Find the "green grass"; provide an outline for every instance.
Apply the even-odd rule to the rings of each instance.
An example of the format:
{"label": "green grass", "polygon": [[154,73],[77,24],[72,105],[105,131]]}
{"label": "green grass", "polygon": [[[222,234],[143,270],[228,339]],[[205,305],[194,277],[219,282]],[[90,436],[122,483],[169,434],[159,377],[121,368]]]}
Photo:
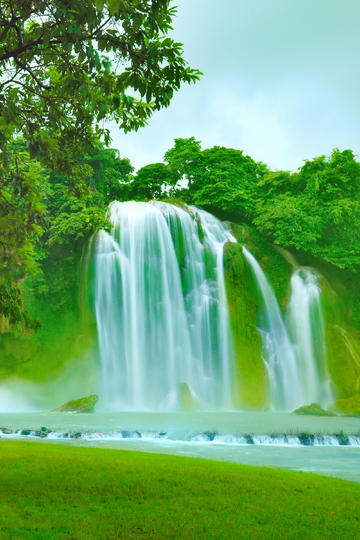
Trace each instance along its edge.
{"label": "green grass", "polygon": [[360,484],[308,474],[172,456],[93,448],[75,447],[27,442],[0,441],[0,539],[27,539],[146,539],[151,538],[174,539],[309,538],[357,538],[360,530]]}

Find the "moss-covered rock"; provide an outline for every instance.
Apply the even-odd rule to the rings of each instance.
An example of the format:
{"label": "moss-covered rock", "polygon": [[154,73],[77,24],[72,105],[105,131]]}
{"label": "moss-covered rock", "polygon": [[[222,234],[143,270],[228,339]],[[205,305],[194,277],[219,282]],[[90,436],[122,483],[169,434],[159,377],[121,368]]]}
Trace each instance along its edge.
{"label": "moss-covered rock", "polygon": [[231,230],[240,244],[244,244],[255,257],[265,273],[273,288],[280,305],[283,309],[287,305],[289,294],[289,286],[292,269],[292,265],[288,256],[284,256],[284,251],[275,247],[266,240],[256,229],[245,224],[238,224],[230,223]]}
{"label": "moss-covered rock", "polygon": [[328,410],[324,410],[319,404],[315,403],[311,403],[310,405],[303,406],[293,411],[293,414],[302,415],[327,416],[336,416],[334,412]]}
{"label": "moss-covered rock", "polygon": [[328,370],[332,381],[335,387],[338,398],[348,398],[357,393],[360,393],[360,330],[350,324],[351,304],[346,294],[342,294],[341,287],[333,269],[333,282],[329,282],[324,276],[320,280],[320,284],[322,292],[321,298],[325,327],[325,334]]}
{"label": "moss-covered rock", "polygon": [[188,384],[185,382],[180,382],[177,387],[178,397],[178,401],[180,409],[186,411],[192,411],[198,409],[198,404],[193,394],[190,389]]}
{"label": "moss-covered rock", "polygon": [[332,409],[335,411],[347,414],[351,414],[360,415],[360,393],[349,398],[343,399],[339,399],[333,404]]}
{"label": "moss-covered rock", "polygon": [[268,403],[268,387],[266,371],[262,357],[262,345],[260,336],[256,326],[256,314],[259,303],[250,268],[244,258],[241,245],[234,243],[227,243],[224,248],[224,260],[225,282],[228,300],[230,321],[232,330],[235,359],[235,367],[236,373],[234,389],[234,400],[238,407],[253,408],[265,408]]}
{"label": "moss-covered rock", "polygon": [[90,413],[94,412],[94,408],[98,401],[98,395],[95,394],[75,400],[71,400],[67,402],[61,406],[53,410],[53,412],[67,412],[86,413]]}
{"label": "moss-covered rock", "polygon": [[328,370],[335,389],[335,395],[340,399],[347,399],[356,394],[360,394],[360,278],[359,274],[346,271],[335,266],[323,260],[304,253],[296,252],[296,257],[300,264],[313,267],[320,275],[319,281],[322,293],[321,300],[325,326],[325,334]]}

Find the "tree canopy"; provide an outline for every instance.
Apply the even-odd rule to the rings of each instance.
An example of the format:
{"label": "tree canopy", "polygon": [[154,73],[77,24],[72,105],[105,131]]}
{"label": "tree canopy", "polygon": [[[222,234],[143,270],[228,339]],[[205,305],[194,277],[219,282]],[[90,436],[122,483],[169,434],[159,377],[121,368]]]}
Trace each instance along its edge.
{"label": "tree canopy", "polygon": [[[104,122],[113,119],[124,132],[144,126],[154,111],[169,105],[174,92],[184,83],[196,82],[201,72],[190,67],[183,57],[182,45],[168,36],[176,9],[170,6],[170,0],[28,0],[1,0],[0,21],[0,243],[0,313],[8,313],[15,297],[18,301],[14,313],[20,314],[20,293],[15,290],[24,277],[39,267],[35,250],[40,237],[49,224],[45,220],[51,216],[51,237],[64,241],[92,230],[95,224],[103,224],[106,204],[111,200],[122,196],[119,180],[126,184],[133,168],[127,159],[120,160],[117,151],[104,149],[98,141],[109,142],[109,132]],[[100,199],[94,202],[94,192],[101,193]],[[54,208],[54,192],[58,197]]]}
{"label": "tree canopy", "polygon": [[[152,177],[145,189],[143,183],[140,194],[148,199],[165,197],[171,183],[170,178],[176,179],[177,183],[171,190],[171,194],[184,201],[206,208],[222,218],[235,221],[244,221],[255,226],[274,243],[284,247],[310,253],[340,267],[354,271],[360,268],[360,165],[351,150],[334,150],[330,157],[322,156],[306,161],[295,174],[288,171],[270,171],[264,163],[256,162],[240,150],[216,146],[202,151],[199,141],[192,137],[187,139],[175,139],[174,146],[165,153],[164,160],[168,169],[168,177],[160,174],[160,164],[147,165],[144,170],[152,171]],[[146,182],[150,177],[144,176]]]}
{"label": "tree canopy", "polygon": [[0,16],[0,149],[15,132],[21,132],[27,141],[32,154],[37,156],[55,170],[66,172],[75,178],[80,171],[74,171],[74,154],[89,147],[90,143],[102,137],[109,142],[109,133],[102,122],[113,118],[122,130],[128,131],[145,125],[153,111],[169,105],[172,96],[182,83],[197,81],[200,72],[188,66],[182,55],[182,45],[167,36],[175,10],[168,0],[98,0],[94,2],[86,0],[33,0],[26,2],[19,0],[2,0]]}

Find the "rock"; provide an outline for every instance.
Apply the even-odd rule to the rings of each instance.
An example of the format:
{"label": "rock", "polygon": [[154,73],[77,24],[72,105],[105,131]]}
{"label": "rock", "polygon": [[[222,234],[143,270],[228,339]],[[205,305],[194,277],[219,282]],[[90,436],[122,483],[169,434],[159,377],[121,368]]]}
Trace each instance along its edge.
{"label": "rock", "polygon": [[310,405],[306,405],[294,410],[292,414],[303,415],[328,416],[335,416],[337,415],[333,412],[328,410],[324,410],[319,404],[315,403],[311,403]]}
{"label": "rock", "polygon": [[215,438],[217,434],[217,432],[215,431],[207,431],[203,433],[204,437],[205,435],[209,441],[213,441]]}
{"label": "rock", "polygon": [[340,433],[336,434],[336,437],[340,445],[345,446],[350,445],[350,441],[348,435],[341,430]]}
{"label": "rock", "polygon": [[2,430],[1,430],[3,434],[13,434],[14,430],[10,428],[2,428]]}
{"label": "rock", "polygon": [[306,446],[313,446],[314,444],[315,436],[314,434],[306,433],[300,433],[298,436],[300,444]]}
{"label": "rock", "polygon": [[94,412],[94,408],[99,399],[97,394],[92,395],[75,400],[68,401],[63,405],[53,410],[53,412],[67,412],[86,413],[90,413]]}
{"label": "rock", "polygon": [[177,390],[179,407],[183,410],[188,411],[192,411],[198,408],[196,400],[189,386],[186,382],[180,382],[177,386]]}
{"label": "rock", "polygon": [[244,436],[247,444],[250,445],[251,445],[255,444],[252,435],[248,434],[245,434]]}

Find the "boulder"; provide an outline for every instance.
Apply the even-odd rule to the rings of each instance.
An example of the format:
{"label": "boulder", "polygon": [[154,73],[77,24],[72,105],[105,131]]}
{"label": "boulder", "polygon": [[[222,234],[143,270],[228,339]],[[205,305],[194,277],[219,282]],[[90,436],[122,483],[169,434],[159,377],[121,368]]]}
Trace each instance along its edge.
{"label": "boulder", "polygon": [[186,382],[180,382],[177,387],[178,399],[178,403],[181,410],[188,411],[192,411],[197,409],[198,407],[197,401],[192,392],[189,386]]}
{"label": "boulder", "polygon": [[337,415],[333,412],[328,410],[323,409],[319,404],[315,403],[311,403],[310,405],[306,405],[299,408],[293,411],[293,414],[302,415],[327,416],[335,416]]}
{"label": "boulder", "polygon": [[90,413],[94,412],[94,408],[99,399],[97,394],[92,395],[75,400],[71,400],[67,402],[61,406],[53,410],[53,412],[67,412],[86,413]]}

